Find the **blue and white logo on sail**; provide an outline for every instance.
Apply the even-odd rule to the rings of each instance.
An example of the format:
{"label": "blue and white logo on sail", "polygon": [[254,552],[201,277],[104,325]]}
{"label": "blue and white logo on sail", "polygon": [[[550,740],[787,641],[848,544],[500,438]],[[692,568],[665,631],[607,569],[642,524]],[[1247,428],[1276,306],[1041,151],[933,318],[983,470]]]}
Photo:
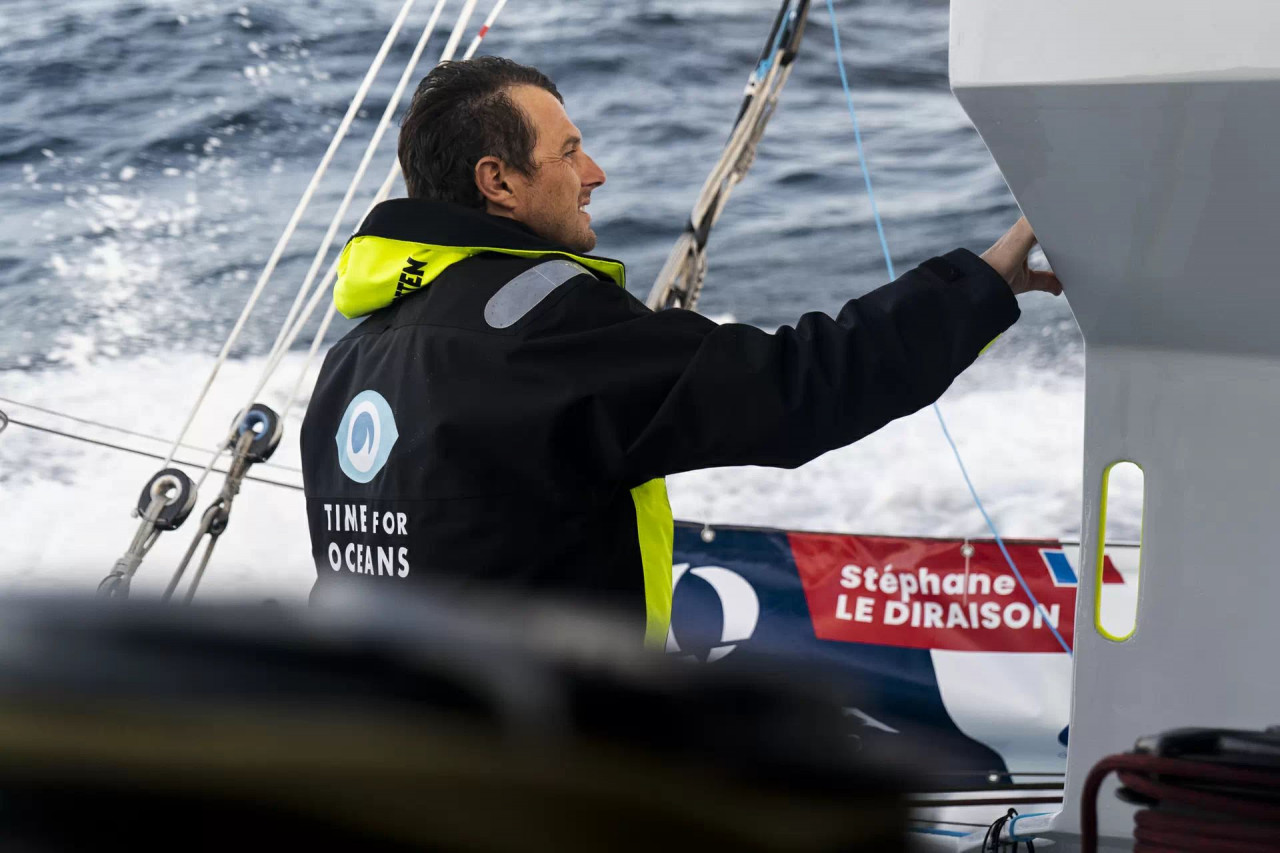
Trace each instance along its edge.
{"label": "blue and white logo on sail", "polygon": [[[673,615],[666,642],[666,652],[710,663],[723,658],[752,636],[758,624],[760,613],[759,599],[752,585],[737,572],[718,566],[705,566],[690,568],[689,562],[673,565]],[[702,582],[709,587],[719,605],[719,620],[710,614],[703,613],[704,624],[677,625],[677,617],[683,609],[676,604],[676,597],[681,591],[692,594],[693,599],[699,598],[698,593],[690,587]],[[706,636],[705,626],[718,622],[719,634],[713,637]],[[687,580],[682,588],[681,581],[689,576],[699,580],[691,582]],[[677,634],[683,635],[684,645]]]}
{"label": "blue and white logo on sail", "polygon": [[383,468],[398,437],[398,432],[391,407],[382,395],[372,390],[365,390],[356,395],[350,402],[344,414],[335,437],[340,467],[346,476],[358,483],[369,483]]}

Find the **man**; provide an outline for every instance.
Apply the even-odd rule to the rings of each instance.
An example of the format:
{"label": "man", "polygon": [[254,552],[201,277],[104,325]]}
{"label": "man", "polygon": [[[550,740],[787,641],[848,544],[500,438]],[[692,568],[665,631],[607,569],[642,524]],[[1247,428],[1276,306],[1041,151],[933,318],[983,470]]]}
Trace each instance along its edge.
{"label": "man", "polygon": [[[1035,238],[1022,220],[981,258],[961,249],[931,260],[887,286],[847,303],[835,319],[815,312],[771,335],[743,324],[718,325],[688,310],[650,311],[626,291],[623,264],[589,254],[596,242],[586,207],[606,176],[587,153],[553,83],[539,72],[503,58],[444,63],[422,80],[403,125],[398,148],[409,196],[377,206],[344,249],[334,299],[344,316],[367,318],[329,351],[304,422],[301,440],[309,523],[318,575],[316,593],[341,585],[537,593],[614,607],[655,645],[664,639],[670,614],[672,523],[663,476],[698,468],[733,465],[797,466],[934,402],[986,345],[1020,316],[1015,293],[1062,289],[1052,274],[1029,271],[1025,260]],[[794,263],[769,275],[804,274]]]}

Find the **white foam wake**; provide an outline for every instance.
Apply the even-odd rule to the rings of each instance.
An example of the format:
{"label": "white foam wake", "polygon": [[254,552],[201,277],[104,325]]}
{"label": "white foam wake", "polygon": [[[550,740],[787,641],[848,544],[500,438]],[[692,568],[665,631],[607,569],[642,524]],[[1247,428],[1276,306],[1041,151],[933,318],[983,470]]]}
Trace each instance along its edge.
{"label": "white foam wake", "polygon": [[[29,587],[92,590],[125,549],[138,523],[129,516],[143,486],[161,462],[12,426],[0,438],[0,590]],[[0,377],[0,395],[139,431],[172,437],[210,367],[208,355],[183,355],[90,362],[65,371],[7,372]],[[229,529],[220,541],[200,595],[305,598],[313,577],[302,493],[249,481],[235,502]],[[186,441],[210,448],[221,438],[262,367],[262,359],[226,363]],[[137,574],[133,589],[140,595],[159,595],[194,533],[197,516],[216,496],[222,479],[213,474],[202,489],[196,512],[180,530],[164,534]],[[119,435],[1,403],[12,417],[162,454],[168,445]],[[262,402],[280,407],[301,365],[301,357],[291,354],[264,393]],[[272,463],[297,467],[300,412],[295,411]],[[301,485],[300,475],[276,468],[253,472]],[[183,449],[178,458],[206,462],[210,454]]]}
{"label": "white foam wake", "polygon": [[[925,409],[848,448],[830,453],[801,469],[729,468],[687,473],[670,478],[670,493],[677,518],[720,524],[737,523],[812,530],[934,536],[987,536],[984,524],[970,498],[932,412]],[[136,524],[128,513],[159,462],[13,427],[0,437],[0,591],[20,587],[53,587],[91,591],[125,548]],[[1060,537],[1077,532],[1080,518],[1083,383],[1077,370],[1067,375],[1011,366],[1008,361],[988,356],[976,364],[943,399],[941,404],[978,489],[1003,535],[1011,537]],[[176,429],[209,365],[206,355],[182,355],[97,361],[46,371],[9,371],[0,376],[0,395],[166,437]],[[314,578],[301,493],[247,482],[202,589],[202,596],[273,596],[300,601]],[[209,447],[220,437],[262,364],[254,359],[227,363],[187,441]],[[193,521],[164,537],[138,573],[134,588],[139,595],[158,595],[194,531]],[[166,446],[97,430],[1,403],[12,417],[161,453]],[[291,354],[262,398],[269,405],[280,406],[300,366],[301,357]],[[293,412],[274,463],[297,467],[299,411]],[[221,479],[212,476],[202,491],[197,513],[213,499]],[[263,469],[262,474],[301,483],[297,473]],[[184,450],[182,458],[208,457]]]}
{"label": "white foam wake", "polygon": [[[985,524],[969,494],[933,411],[927,407],[848,447],[829,453],[796,471],[754,467],[713,469],[678,475],[668,482],[676,517],[717,524],[736,523],[820,531],[893,535],[990,537]],[[1077,370],[1068,375],[1012,366],[1007,360],[984,358],[972,367],[939,402],[978,491],[1003,537],[1075,537],[1080,523],[1083,429],[1083,381]]]}

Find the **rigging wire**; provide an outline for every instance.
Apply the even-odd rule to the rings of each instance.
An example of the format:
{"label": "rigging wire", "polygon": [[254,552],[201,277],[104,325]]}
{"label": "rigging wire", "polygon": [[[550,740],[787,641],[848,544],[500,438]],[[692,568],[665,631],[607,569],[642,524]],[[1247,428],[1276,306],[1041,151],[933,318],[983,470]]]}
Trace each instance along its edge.
{"label": "rigging wire", "polygon": [[[170,439],[71,414],[35,404],[6,397],[0,396],[0,402],[18,406],[38,412],[82,424],[118,433],[161,443],[168,444]],[[259,463],[264,467],[274,468],[298,474],[302,473],[301,468],[272,462]],[[208,451],[209,447],[185,443],[181,443],[180,448],[203,453]],[[154,458],[165,458],[160,455]]]}
{"label": "rigging wire", "polygon": [[[405,0],[332,138],[328,147],[290,217],[227,339],[215,360],[214,364],[184,423],[164,460],[162,467],[167,467],[184,440],[216,377],[275,270],[287,244],[292,237],[323,176],[326,172],[342,140],[346,135],[356,115],[416,0]],[[210,465],[216,461],[216,454]]]}
{"label": "rigging wire", "polygon": [[[369,165],[373,158],[416,67],[438,22],[447,0],[438,0],[428,22],[422,32],[390,98],[339,205],[313,258],[312,263],[277,334],[258,382],[241,411],[248,411],[280,364],[301,328],[313,313],[320,294],[324,293],[336,275],[340,256],[335,258],[308,302],[306,310],[299,317],[299,309],[316,283],[316,274],[332,247],[338,231]],[[477,0],[467,0],[448,43],[455,46],[470,17]],[[214,464],[230,447],[235,431],[234,425],[224,444],[214,452],[197,482],[197,488],[202,486]],[[297,319],[297,331],[290,333],[291,324]],[[451,55],[448,45],[444,53]]]}
{"label": "rigging wire", "polygon": [[[307,355],[280,413],[281,418],[287,418],[299,394],[312,364],[336,314],[336,304],[331,301],[323,319],[314,335]],[[472,58],[508,1],[498,0],[463,55],[463,62]],[[394,157],[389,171],[364,216],[368,216],[373,207],[388,197],[401,173],[400,163]],[[305,311],[301,319],[297,321],[284,348],[285,351],[292,345],[318,306],[318,297],[313,295],[312,302]],[[328,293],[337,273],[334,267],[327,274],[317,293]],[[449,61],[453,56],[447,44],[439,62]]]}
{"label": "rigging wire", "polygon": [[[437,0],[430,17],[422,31],[366,146],[361,159],[350,179],[343,197],[334,213],[315,253],[310,266],[289,309],[268,355],[268,364],[282,348],[282,342],[316,281],[316,277],[329,253],[367,170],[375,155],[407,85],[436,26],[448,0]],[[253,404],[270,375],[270,369],[265,369],[246,406]]]}
{"label": "rigging wire", "polygon": [[[306,280],[281,328],[258,383],[246,404],[246,408],[254,402],[312,315],[337,274],[338,257],[334,260],[318,287],[311,289],[319,263],[332,249],[337,229],[347,212],[356,192],[397,109],[446,1],[439,0],[434,12],[403,72],[389,100],[372,138],[325,236]],[[439,62],[452,59],[479,0],[467,0],[455,24]],[[393,164],[393,174],[389,175],[366,210],[364,216],[389,193],[399,171],[398,162]],[[304,311],[298,315],[297,308],[308,291],[311,296]],[[309,367],[310,358],[304,368]]]}
{"label": "rigging wire", "polygon": [[455,54],[477,4],[479,0],[467,0],[441,56],[440,62],[451,60]]}
{"label": "rigging wire", "polygon": [[[336,278],[339,258],[335,258],[317,287],[313,287],[318,263],[329,253],[341,223],[387,128],[447,1],[438,0],[431,17],[418,41],[361,160],[308,272],[280,329],[258,383],[249,397],[244,410],[251,406],[276,370]],[[467,0],[456,22],[439,62],[451,60],[479,0]],[[333,318],[336,309],[331,305],[283,410],[286,414],[297,395],[304,377]],[[392,167],[378,192],[365,211],[364,217],[389,194],[400,171],[398,161],[393,161]],[[474,39],[464,58],[470,58],[505,4],[505,0],[499,0],[482,28],[482,34]],[[229,447],[229,441],[212,453],[196,484],[198,490],[204,483],[217,461]],[[301,313],[296,309],[309,292],[310,297]]]}
{"label": "rigging wire", "polygon": [[754,162],[758,146],[794,65],[807,19],[809,0],[784,0],[762,52],[748,79],[742,104],[721,154],[704,182],[683,232],[674,244],[645,301],[648,307],[655,311],[674,307],[695,310],[707,270],[707,243],[711,232],[736,185],[743,179]]}
{"label": "rigging wire", "polygon": [[[306,323],[335,275],[341,255],[334,259],[319,288],[311,295],[304,316],[297,315],[322,261],[331,248],[337,230],[388,126],[447,0],[438,0],[430,19],[418,41],[379,122],[311,266],[276,337],[260,380],[222,446],[214,451],[192,489],[195,494],[213,470],[228,476],[221,497],[206,512],[206,518],[221,505],[222,518],[213,520],[218,529],[206,525],[196,541],[207,531],[212,537],[187,596],[189,601],[210,557],[215,539],[225,527],[226,516],[240,480],[249,479],[302,491],[298,486],[246,475],[246,466],[262,460],[245,455],[245,449],[234,445],[238,431],[244,433],[243,418],[259,407],[255,400]],[[35,425],[17,422],[33,429],[139,455],[163,459],[167,468],[172,462],[222,366],[262,293],[335,151],[350,125],[415,1],[406,0],[321,161],[219,355],[167,456],[159,455]],[[440,61],[452,58],[479,0],[466,0]],[[466,54],[470,57],[506,2],[500,0]],[[373,204],[386,197],[399,173],[398,163],[394,163]],[[215,468],[220,456],[235,446],[236,451],[232,466],[226,470]],[[290,406],[300,384],[301,380],[291,389]],[[0,430],[8,426],[9,418],[4,415]],[[331,316],[322,324],[321,337],[327,328]],[[275,412],[265,410],[274,419]]]}
{"label": "rigging wire", "polygon": [[508,0],[498,0],[490,13],[485,20],[477,34],[473,39],[463,57],[464,61],[472,57],[500,13],[505,6]]}
{"label": "rigging wire", "polygon": [[[167,459],[164,455],[88,437],[16,419],[0,412],[0,417],[6,425],[11,424],[33,430],[97,446],[153,459]],[[249,475],[245,479],[302,492],[302,487],[272,479],[253,476]],[[170,457],[165,463],[166,467],[178,465],[195,469],[200,467],[200,464]],[[219,473],[226,474],[226,469],[214,469]]]}
{"label": "rigging wire", "polygon": [[[286,342],[287,332],[313,285],[319,268],[332,247],[336,235],[380,142],[411,75],[439,19],[447,0],[437,0],[430,18],[418,40],[369,142],[339,206],[334,214],[272,346],[260,378],[241,411],[248,411],[269,380],[288,347]],[[197,490],[202,485],[218,459],[229,449],[236,428],[234,424],[225,442],[211,456],[197,483]],[[329,272],[335,274],[338,261],[335,257]]]}
{"label": "rigging wire", "polygon": [[[438,0],[403,70],[380,118],[316,253],[311,266],[278,333],[260,377],[241,412],[251,412],[257,404],[256,400],[313,313],[321,298],[327,295],[329,284],[336,276],[341,254],[335,257],[324,277],[316,287],[315,275],[331,248],[339,228],[387,129],[421,57],[435,29],[447,0]],[[232,482],[245,476],[243,450],[237,449],[221,495],[206,513],[201,529],[175,574],[165,597],[171,594],[203,536],[209,535],[210,539],[196,574],[189,587],[186,600],[190,601],[204,573],[216,542],[225,527],[225,518],[238,487]],[[452,57],[478,0],[466,0],[443,53],[441,61]],[[221,454],[236,447],[238,423],[233,425],[222,447],[213,454],[196,484],[198,492]],[[370,205],[370,210],[388,193],[393,180],[389,175]],[[218,506],[223,514],[222,521],[209,521]],[[298,310],[308,294],[307,306],[300,316]]]}
{"label": "rigging wire", "polygon": [[[297,399],[308,372],[337,312],[336,303],[331,300],[328,308],[314,336],[307,355],[280,413],[281,418],[287,418],[289,413]],[[316,293],[288,337],[286,348],[292,345],[318,306],[320,296],[329,293],[336,277],[336,267],[330,270]],[[366,218],[374,207],[388,197],[396,181],[402,175],[398,159],[394,161],[385,179],[364,214]]]}
{"label": "rigging wire", "polygon": [[[860,132],[859,124],[847,73],[833,0],[826,0],[832,28],[837,63],[848,109],[852,120],[859,163],[863,175],[873,217],[890,280],[896,279],[892,257],[888,247],[882,221],[877,205]],[[1072,656],[1072,650],[1050,618],[1047,611],[1031,590],[1011,556],[991,517],[988,513],[970,477],[958,447],[951,435],[939,405],[935,402],[932,407],[961,472],[963,478],[976,505],[1002,554],[1024,592],[1037,610],[1043,615],[1044,622],[1068,656]]]}

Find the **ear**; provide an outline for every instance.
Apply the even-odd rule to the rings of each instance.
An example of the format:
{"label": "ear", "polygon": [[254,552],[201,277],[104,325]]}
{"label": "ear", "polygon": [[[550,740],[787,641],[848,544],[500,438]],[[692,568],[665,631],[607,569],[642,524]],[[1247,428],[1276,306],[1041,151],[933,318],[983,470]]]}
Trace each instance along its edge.
{"label": "ear", "polygon": [[508,179],[509,169],[503,161],[495,156],[489,155],[480,159],[475,166],[474,175],[477,188],[488,204],[498,208],[503,211],[512,211],[515,206],[514,192]]}

